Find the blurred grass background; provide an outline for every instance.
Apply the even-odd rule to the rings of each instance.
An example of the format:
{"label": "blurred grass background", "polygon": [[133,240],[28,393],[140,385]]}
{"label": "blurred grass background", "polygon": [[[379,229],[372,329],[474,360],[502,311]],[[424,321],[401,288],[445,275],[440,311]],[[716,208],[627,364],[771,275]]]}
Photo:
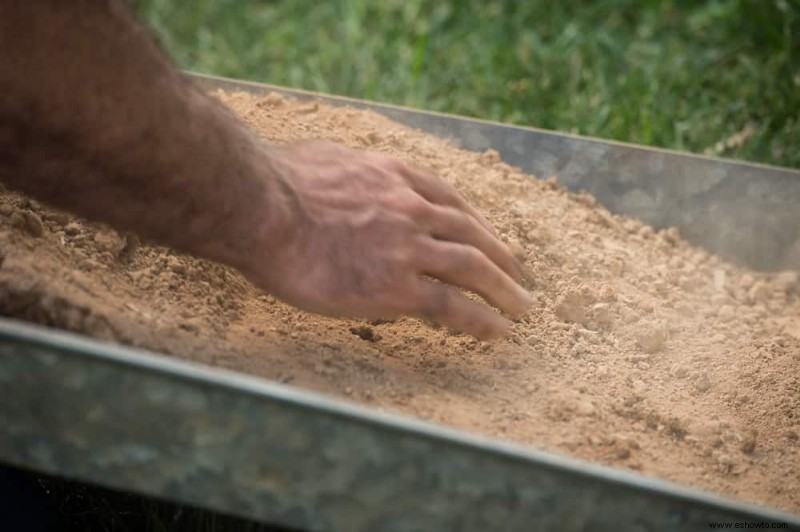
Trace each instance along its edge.
{"label": "blurred grass background", "polygon": [[262,1],[223,0],[129,0],[139,17],[154,29],[166,49],[182,67],[196,71],[428,109],[650,145],[796,167],[800,164],[800,0],[491,0],[356,0],[342,1],[286,0]]}

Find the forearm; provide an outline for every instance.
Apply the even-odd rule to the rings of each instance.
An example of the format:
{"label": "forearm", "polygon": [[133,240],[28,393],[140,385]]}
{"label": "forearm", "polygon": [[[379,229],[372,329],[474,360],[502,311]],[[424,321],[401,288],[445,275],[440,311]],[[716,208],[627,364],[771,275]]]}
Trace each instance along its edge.
{"label": "forearm", "polygon": [[384,154],[362,152],[331,143],[300,144],[276,149],[265,148],[227,110],[188,86],[118,0],[4,0],[0,10],[0,181],[49,203],[188,252],[235,266],[259,287],[300,308],[327,314],[377,318],[413,314],[486,339],[506,335],[511,323],[487,307],[464,296],[456,287],[474,291],[507,313],[520,316],[533,300],[517,283],[521,277],[519,264],[476,213],[450,185]]}
{"label": "forearm", "polygon": [[248,248],[264,244],[264,232],[280,232],[283,188],[265,147],[224,108],[189,86],[120,2],[96,0],[68,2],[55,1],[10,1],[0,4],[0,49],[5,57],[0,68],[0,180],[43,201],[115,227],[133,231],[164,244],[238,267]]}

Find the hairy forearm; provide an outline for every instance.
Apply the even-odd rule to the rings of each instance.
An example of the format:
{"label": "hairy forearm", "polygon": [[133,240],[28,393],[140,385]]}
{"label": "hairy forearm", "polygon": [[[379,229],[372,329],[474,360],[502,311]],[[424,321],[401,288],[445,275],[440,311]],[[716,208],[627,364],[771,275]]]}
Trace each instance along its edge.
{"label": "hairy forearm", "polygon": [[529,294],[515,282],[521,280],[520,265],[474,209],[449,184],[384,154],[364,152],[329,143],[307,143],[278,148],[266,148],[224,108],[191,87],[169,63],[118,0],[4,0],[0,8],[0,181],[49,203],[191,253],[234,266],[258,286],[293,305],[322,314],[383,318],[410,313],[485,339],[506,335],[511,323],[488,307],[463,296],[458,287],[473,291],[509,314],[520,315],[532,304]]}
{"label": "hairy forearm", "polygon": [[264,232],[280,233],[282,218],[280,198],[284,191],[266,148],[222,106],[194,89],[161,53],[145,30],[141,28],[123,5],[115,0],[35,1],[11,0],[0,3],[0,160],[0,181],[40,200],[179,249],[239,267],[250,246],[263,245]]}

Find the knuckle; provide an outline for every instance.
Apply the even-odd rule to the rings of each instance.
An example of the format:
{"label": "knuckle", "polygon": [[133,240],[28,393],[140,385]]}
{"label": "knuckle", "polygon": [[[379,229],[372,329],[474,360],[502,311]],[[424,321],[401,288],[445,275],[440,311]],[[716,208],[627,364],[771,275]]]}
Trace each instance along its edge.
{"label": "knuckle", "polygon": [[405,171],[407,167],[404,162],[396,158],[386,154],[374,152],[372,154],[372,160],[375,165],[381,168],[385,171],[393,173],[401,173]]}
{"label": "knuckle", "polygon": [[447,240],[460,239],[472,240],[471,235],[473,228],[468,216],[456,209],[449,207],[439,206],[435,206],[434,217],[431,221],[431,229],[439,236]]}
{"label": "knuckle", "polygon": [[419,195],[410,191],[398,194],[397,194],[395,199],[396,205],[399,211],[415,219],[424,218],[424,219],[429,218],[432,214],[432,205]]}
{"label": "knuckle", "polygon": [[460,272],[471,273],[479,270],[483,270],[484,257],[480,251],[473,247],[466,247],[454,253],[451,263],[451,267],[455,270]]}
{"label": "knuckle", "polygon": [[385,163],[388,170],[398,174],[405,175],[412,173],[411,169],[408,164],[401,160],[393,157],[387,156]]}
{"label": "knuckle", "polygon": [[395,246],[390,253],[390,256],[394,266],[393,270],[399,274],[410,270],[416,259],[416,255],[411,248],[403,243]]}
{"label": "knuckle", "polygon": [[474,232],[477,228],[474,218],[468,214],[456,208],[448,208],[453,220],[453,224],[459,231],[470,232]]}

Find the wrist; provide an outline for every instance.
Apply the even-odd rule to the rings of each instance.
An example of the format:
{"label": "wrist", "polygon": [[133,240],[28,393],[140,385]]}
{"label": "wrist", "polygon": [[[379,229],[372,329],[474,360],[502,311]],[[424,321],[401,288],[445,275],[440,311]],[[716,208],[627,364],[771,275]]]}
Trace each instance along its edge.
{"label": "wrist", "polygon": [[262,288],[267,288],[265,280],[274,260],[288,244],[296,228],[299,206],[298,197],[291,179],[291,172],[276,150],[259,142],[254,138],[254,149],[245,162],[248,168],[247,172],[257,177],[259,185],[254,189],[255,198],[242,201],[249,208],[239,209],[233,218],[224,238],[226,245],[223,246],[224,254],[216,259],[237,269],[246,277],[255,282]]}

